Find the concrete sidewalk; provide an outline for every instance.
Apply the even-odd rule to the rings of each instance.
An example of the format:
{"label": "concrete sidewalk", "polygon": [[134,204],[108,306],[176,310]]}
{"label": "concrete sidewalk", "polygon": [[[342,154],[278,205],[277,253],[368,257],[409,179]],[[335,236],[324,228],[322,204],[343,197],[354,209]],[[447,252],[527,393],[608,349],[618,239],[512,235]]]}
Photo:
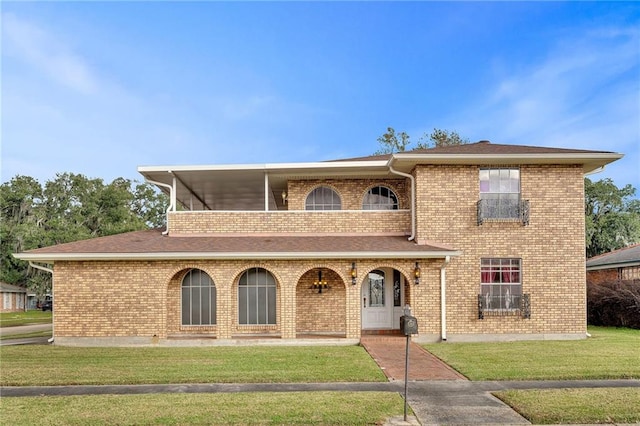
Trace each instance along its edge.
{"label": "concrete sidewalk", "polygon": [[[482,424],[530,424],[527,420],[491,395],[491,392],[510,389],[546,389],[569,388],[626,387],[640,387],[640,380],[594,380],[572,381],[509,381],[505,382],[491,381],[475,382],[460,380],[435,380],[431,381],[409,381],[407,401],[418,418],[408,417],[409,422],[404,422],[402,416],[389,419],[386,425],[424,425],[445,424],[449,425]],[[232,384],[177,384],[155,385],[111,385],[89,386],[48,386],[2,387],[0,393],[2,397],[92,395],[119,394],[178,393],[279,392],[345,391],[352,392],[382,391],[404,394],[404,381],[389,381],[391,382],[355,383]]]}

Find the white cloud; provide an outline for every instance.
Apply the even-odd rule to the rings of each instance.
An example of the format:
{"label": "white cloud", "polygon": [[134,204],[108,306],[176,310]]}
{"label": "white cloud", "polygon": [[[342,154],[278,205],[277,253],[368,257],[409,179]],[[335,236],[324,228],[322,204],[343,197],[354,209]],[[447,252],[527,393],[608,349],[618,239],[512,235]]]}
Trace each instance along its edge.
{"label": "white cloud", "polygon": [[91,94],[96,92],[99,88],[98,80],[94,73],[81,57],[73,52],[45,30],[30,22],[25,21],[10,13],[2,13],[3,45],[6,54],[12,55],[46,72],[51,79],[74,90],[83,94]]}

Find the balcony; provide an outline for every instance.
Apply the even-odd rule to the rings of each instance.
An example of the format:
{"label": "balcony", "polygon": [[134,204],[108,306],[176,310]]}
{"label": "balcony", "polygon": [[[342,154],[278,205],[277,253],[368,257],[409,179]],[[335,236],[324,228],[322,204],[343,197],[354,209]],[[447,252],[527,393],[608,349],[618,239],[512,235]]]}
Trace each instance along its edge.
{"label": "balcony", "polygon": [[529,200],[491,199],[480,199],[477,203],[477,221],[478,227],[485,222],[494,221],[508,221],[519,222],[524,226],[529,225]]}
{"label": "balcony", "polygon": [[478,294],[478,319],[482,320],[487,316],[520,316],[525,319],[529,319],[531,315],[530,302],[530,294],[514,295],[498,295]]}

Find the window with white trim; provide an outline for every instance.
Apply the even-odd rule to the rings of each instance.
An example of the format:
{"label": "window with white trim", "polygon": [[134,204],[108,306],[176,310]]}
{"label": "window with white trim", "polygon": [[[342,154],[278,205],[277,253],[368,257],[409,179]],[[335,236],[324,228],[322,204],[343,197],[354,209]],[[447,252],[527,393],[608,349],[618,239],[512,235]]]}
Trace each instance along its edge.
{"label": "window with white trim", "polygon": [[362,206],[363,210],[397,210],[399,207],[398,198],[394,191],[385,186],[377,186],[371,188],[364,197]]}
{"label": "window with white trim", "polygon": [[482,307],[486,310],[507,310],[520,309],[520,302],[522,294],[521,271],[521,259],[515,258],[481,258],[481,282],[480,291]]}
{"label": "window with white trim", "polygon": [[216,325],[216,288],[213,281],[206,272],[198,269],[190,269],[182,280],[181,291],[182,325]]}
{"label": "window with white trim", "polygon": [[520,170],[517,168],[482,168],[479,175],[480,187],[480,199],[483,206],[483,218],[489,218],[500,219],[519,218],[520,210],[519,206],[520,202]]}
{"label": "window with white trim", "polygon": [[251,268],[243,273],[240,278],[238,284],[238,302],[239,324],[244,325],[276,325],[276,281],[272,274],[263,268]]}
{"label": "window with white trim", "polygon": [[336,191],[329,187],[325,186],[320,186],[310,192],[306,199],[305,206],[305,210],[341,210],[341,200]]}

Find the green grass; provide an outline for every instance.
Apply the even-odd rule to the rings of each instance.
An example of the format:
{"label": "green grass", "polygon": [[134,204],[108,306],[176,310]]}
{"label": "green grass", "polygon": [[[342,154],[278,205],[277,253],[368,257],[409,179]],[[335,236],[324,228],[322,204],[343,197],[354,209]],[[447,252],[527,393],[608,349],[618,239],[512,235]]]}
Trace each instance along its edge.
{"label": "green grass", "polygon": [[52,312],[50,311],[43,312],[39,310],[30,310],[26,312],[18,312],[0,313],[0,327],[9,327],[25,325],[35,324],[52,323]]}
{"label": "green grass", "polygon": [[452,343],[423,345],[426,349],[446,362],[471,380],[504,380],[621,379],[640,378],[640,330],[597,327],[590,327],[591,338],[574,341],[525,341],[493,343]]}
{"label": "green grass", "polygon": [[288,393],[180,394],[110,395],[18,398],[3,397],[0,401],[3,424],[20,425],[51,425],[55,424],[76,425],[186,425],[329,425],[365,425],[378,424],[389,417],[402,415],[404,405],[400,395],[384,392],[292,392]]}
{"label": "green grass", "polygon": [[494,394],[511,406],[522,415],[534,424],[589,424],[612,423],[640,423],[640,388],[600,388],[596,389],[559,389],[549,390],[505,391]]}
{"label": "green grass", "polygon": [[2,370],[0,386],[59,385],[187,383],[281,383],[304,382],[361,382],[386,381],[384,374],[363,348],[358,346],[296,347],[275,346],[163,348],[97,348],[28,345],[24,346],[6,346],[1,348]]}
{"label": "green grass", "polygon": [[6,340],[17,339],[29,338],[40,337],[52,337],[52,333],[51,329],[46,331],[40,331],[36,332],[24,333],[4,335],[0,336],[0,341]]}

